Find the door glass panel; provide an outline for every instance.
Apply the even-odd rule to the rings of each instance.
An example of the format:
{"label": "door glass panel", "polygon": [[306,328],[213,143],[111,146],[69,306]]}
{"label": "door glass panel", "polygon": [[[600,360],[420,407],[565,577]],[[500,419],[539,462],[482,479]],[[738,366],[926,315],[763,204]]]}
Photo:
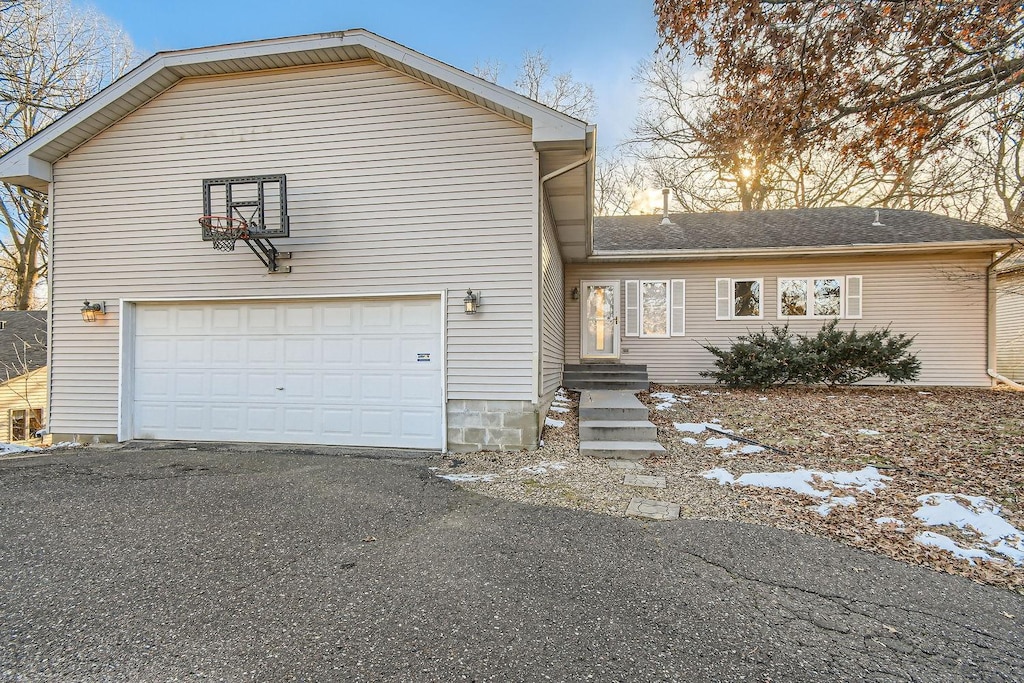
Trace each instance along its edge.
{"label": "door glass panel", "polygon": [[607,285],[587,285],[585,289],[585,296],[586,332],[584,342],[584,356],[617,356],[617,346],[616,287]]}

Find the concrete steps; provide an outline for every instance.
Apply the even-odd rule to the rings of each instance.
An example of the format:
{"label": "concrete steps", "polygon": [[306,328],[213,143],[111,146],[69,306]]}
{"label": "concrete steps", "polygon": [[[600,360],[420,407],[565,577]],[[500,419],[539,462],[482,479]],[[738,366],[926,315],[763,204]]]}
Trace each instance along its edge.
{"label": "concrete steps", "polygon": [[648,390],[650,386],[646,365],[635,365],[615,363],[594,363],[590,364],[564,364],[563,369],[563,385],[568,389],[577,391],[592,390],[618,390],[637,391]]}
{"label": "concrete steps", "polygon": [[605,459],[640,460],[645,458],[663,454],[665,450],[659,443],[646,441],[642,442],[620,441],[580,441],[580,453],[585,456]]}
{"label": "concrete steps", "polygon": [[637,460],[656,455],[662,454],[666,451],[657,440],[657,427],[648,420],[648,409],[628,390],[583,390],[579,407],[580,454],[586,456],[622,460]]}
{"label": "concrete steps", "polygon": [[581,420],[579,424],[579,433],[581,441],[657,441],[657,429],[649,420]]}

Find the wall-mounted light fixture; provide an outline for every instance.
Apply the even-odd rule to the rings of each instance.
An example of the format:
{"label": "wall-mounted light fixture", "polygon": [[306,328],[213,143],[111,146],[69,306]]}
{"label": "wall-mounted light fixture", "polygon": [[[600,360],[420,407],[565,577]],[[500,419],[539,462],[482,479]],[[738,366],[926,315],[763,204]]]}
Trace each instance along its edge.
{"label": "wall-mounted light fixture", "polygon": [[98,315],[105,315],[105,302],[90,303],[87,299],[81,309],[83,321],[91,323],[96,321]]}
{"label": "wall-mounted light fixture", "polygon": [[471,288],[467,290],[467,295],[464,299],[465,311],[466,315],[472,315],[477,313],[479,305],[479,292],[474,293]]}
{"label": "wall-mounted light fixture", "polygon": [[573,301],[578,301],[580,297],[580,290],[578,286],[575,286],[571,291],[571,297]]}

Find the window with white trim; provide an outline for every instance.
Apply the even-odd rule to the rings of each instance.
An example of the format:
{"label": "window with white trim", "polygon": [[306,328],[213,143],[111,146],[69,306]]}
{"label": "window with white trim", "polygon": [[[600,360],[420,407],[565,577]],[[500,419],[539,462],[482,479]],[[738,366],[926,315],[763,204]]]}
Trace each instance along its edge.
{"label": "window with white trim", "polygon": [[716,319],[720,320],[754,318],[758,319],[763,318],[763,278],[744,278],[740,279],[718,278],[716,282]]}
{"label": "window with white trim", "polygon": [[809,317],[838,317],[861,318],[861,276],[830,276],[832,277],[778,278],[778,314],[780,318]]}
{"label": "window with white trim", "polygon": [[669,286],[668,281],[662,280],[654,281],[640,281],[639,289],[640,301],[640,337],[669,337],[668,325],[669,311]]}
{"label": "window with white trim", "polygon": [[625,337],[666,338],[672,336],[683,336],[685,332],[685,280],[630,280],[624,282],[625,302]]}
{"label": "window with white trim", "polygon": [[809,278],[778,278],[779,318],[800,317],[840,317],[842,313],[842,304],[845,287],[844,277],[813,277]]}

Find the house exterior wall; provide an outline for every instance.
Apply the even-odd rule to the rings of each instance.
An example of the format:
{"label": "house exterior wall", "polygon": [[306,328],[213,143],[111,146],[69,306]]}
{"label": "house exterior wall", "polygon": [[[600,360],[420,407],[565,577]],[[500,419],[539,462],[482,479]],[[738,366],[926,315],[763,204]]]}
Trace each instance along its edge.
{"label": "house exterior wall", "polygon": [[11,411],[16,410],[25,410],[42,409],[42,424],[46,426],[47,414],[47,398],[48,376],[47,367],[43,366],[23,375],[11,379],[0,385],[0,416],[5,422],[2,432],[4,441],[12,442],[12,434]]}
{"label": "house exterior wall", "polygon": [[[119,300],[254,297],[281,299],[310,296],[361,297],[446,291],[447,400],[486,408],[486,401],[504,401],[535,413],[533,308],[536,294],[537,162],[530,129],[377,63],[366,61],[184,80],[54,164],[52,191],[52,431],[60,434],[114,436],[118,429]],[[293,252],[292,273],[271,275],[243,245],[225,254],[200,239],[203,178],[286,173],[292,237],[274,241],[279,250]],[[98,323],[84,324],[79,313],[83,299],[107,302],[107,315]],[[485,292],[486,304],[477,316],[464,315],[462,299],[468,286]],[[537,438],[529,429],[520,435],[526,445]]]}
{"label": "house exterior wall", "polygon": [[[986,372],[986,291],[981,284],[965,284],[963,273],[975,274],[982,284],[990,256],[979,252],[938,255],[833,257],[664,262],[569,264],[566,269],[566,289],[577,285],[582,280],[686,279],[685,336],[654,339],[621,336],[621,362],[647,364],[652,381],[663,383],[709,383],[699,372],[713,368],[713,356],[700,345],[705,343],[727,348],[737,336],[786,321],[778,316],[777,277],[863,276],[863,318],[841,320],[841,329],[857,328],[862,331],[889,326],[895,332],[916,335],[913,347],[922,363],[919,385],[990,385]],[[764,278],[764,319],[716,320],[716,278]],[[580,335],[580,301],[567,301],[566,306],[566,363],[579,363]],[[824,319],[790,319],[790,330],[799,333],[814,333]]]}
{"label": "house exterior wall", "polygon": [[564,312],[565,290],[563,286],[564,276],[564,268],[552,220],[545,201],[541,210],[542,233],[541,242],[542,290],[541,295],[542,314],[541,345],[542,360],[541,397],[546,399],[552,396],[561,383],[564,351]]}
{"label": "house exterior wall", "polygon": [[1024,382],[1024,271],[1020,270],[997,276],[997,371],[1004,376],[1019,382]]}

